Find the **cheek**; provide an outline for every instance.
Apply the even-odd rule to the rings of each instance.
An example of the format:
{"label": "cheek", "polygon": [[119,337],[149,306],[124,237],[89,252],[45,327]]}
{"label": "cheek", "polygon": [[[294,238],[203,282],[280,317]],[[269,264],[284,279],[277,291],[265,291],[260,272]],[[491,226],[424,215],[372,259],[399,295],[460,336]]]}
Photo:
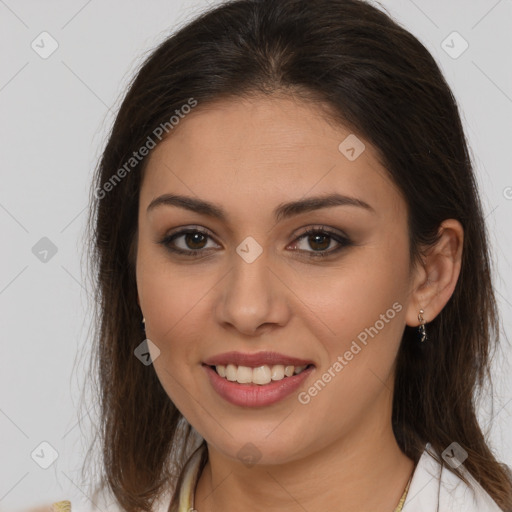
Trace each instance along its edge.
{"label": "cheek", "polygon": [[391,234],[386,241],[372,243],[358,249],[343,261],[343,266],[324,276],[324,282],[302,279],[300,286],[304,286],[298,293],[305,297],[304,301],[315,314],[310,316],[311,320],[309,327],[318,340],[322,341],[324,352],[322,365],[325,369],[333,366],[339,356],[343,357],[346,366],[343,370],[346,379],[351,375],[350,386],[357,388],[371,371],[385,380],[392,368],[404,330],[406,305],[408,299],[409,265],[407,240],[400,236]]}
{"label": "cheek", "polygon": [[186,279],[186,284],[182,278],[171,277],[164,273],[147,280],[147,296],[146,305],[148,313],[146,320],[146,334],[161,350],[159,361],[154,364],[156,368],[161,365],[173,372],[182,375],[190,371],[190,366],[198,364],[198,347],[204,344],[205,318],[211,317],[206,309],[208,306],[203,285],[190,278]]}
{"label": "cheek", "polygon": [[[305,410],[327,411],[332,421],[327,426],[315,418],[324,416],[312,414],[310,420],[312,429],[317,428],[325,433],[326,439],[342,430],[348,430],[361,421],[361,417],[371,411],[376,414],[387,414],[387,409],[382,404],[383,391],[387,398],[383,401],[387,405],[391,397],[392,383],[390,379],[405,324],[405,302],[407,298],[408,253],[401,250],[392,251],[372,250],[368,249],[365,255],[361,254],[343,269],[338,280],[332,280],[331,285],[316,313],[319,319],[309,326],[310,330],[316,329],[317,339],[321,341],[325,350],[321,366],[315,376],[302,391],[301,400]],[[405,254],[403,261],[397,259],[397,254]],[[311,295],[309,305],[315,302],[315,296]]]}
{"label": "cheek", "polygon": [[207,303],[201,300],[205,293],[202,286],[189,277],[185,278],[177,272],[158,272],[154,269],[147,275],[146,286],[147,297],[146,304],[148,312],[146,333],[147,337],[159,347],[160,355],[153,363],[154,369],[165,391],[175,405],[189,421],[196,423],[201,420],[197,415],[197,404],[201,403],[199,390],[197,384],[203,378],[198,349],[204,341],[204,320],[208,313],[204,310]]}
{"label": "cheek", "polygon": [[187,404],[191,402],[191,396],[197,396],[194,387],[195,371],[202,370],[197,361],[197,348],[200,344],[201,329],[194,327],[200,325],[199,316],[204,317],[204,297],[209,287],[213,285],[192,276],[192,266],[179,268],[158,251],[147,249],[141,245],[137,261],[137,283],[141,305],[146,319],[146,335],[160,350],[159,356],[153,362],[154,369],[168,396],[183,413],[187,413]]}
{"label": "cheek", "polygon": [[220,279],[212,266],[212,271],[207,272],[192,264],[185,264],[177,265],[168,258],[164,250],[151,248],[141,245],[137,261],[137,284],[142,307],[146,317],[147,333],[158,345],[161,350],[165,350],[171,353],[178,351],[182,353],[187,351],[188,346],[194,345],[195,337],[194,326],[198,325],[198,317],[204,317],[208,295]]}

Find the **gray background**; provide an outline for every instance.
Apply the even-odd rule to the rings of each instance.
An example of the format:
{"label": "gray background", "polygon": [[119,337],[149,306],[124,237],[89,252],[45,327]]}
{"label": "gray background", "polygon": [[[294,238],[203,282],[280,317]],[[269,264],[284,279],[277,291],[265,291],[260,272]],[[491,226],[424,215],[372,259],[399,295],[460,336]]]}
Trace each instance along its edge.
{"label": "gray background", "polygon": [[[79,397],[87,364],[91,316],[83,242],[91,176],[125,86],[141,59],[163,38],[207,6],[206,1],[56,1],[0,0],[0,127],[1,153],[0,224],[2,232],[0,291],[1,336],[0,383],[0,511],[17,510],[66,498],[72,499],[74,511],[91,508],[86,484],[79,479],[79,471],[89,439],[88,406],[80,408]],[[503,319],[504,335],[511,332],[511,259],[512,176],[510,150],[512,130],[512,0],[454,0],[448,1],[388,0],[381,5],[424,43],[439,63],[459,103],[477,171],[494,254],[497,295]],[[490,400],[482,404],[481,415],[499,459],[512,465],[512,395],[509,363],[512,349],[506,345],[495,361],[496,387],[494,391],[495,421],[489,422]],[[30,456],[35,449],[41,463],[49,462],[50,451],[39,443],[48,441],[58,453],[58,459],[47,469],[42,469]],[[55,53],[44,59],[30,46],[34,40],[40,53],[51,50],[51,39],[40,40],[44,30],[59,44]],[[457,31],[470,46],[456,59],[445,52],[459,53],[463,43],[451,32]]]}

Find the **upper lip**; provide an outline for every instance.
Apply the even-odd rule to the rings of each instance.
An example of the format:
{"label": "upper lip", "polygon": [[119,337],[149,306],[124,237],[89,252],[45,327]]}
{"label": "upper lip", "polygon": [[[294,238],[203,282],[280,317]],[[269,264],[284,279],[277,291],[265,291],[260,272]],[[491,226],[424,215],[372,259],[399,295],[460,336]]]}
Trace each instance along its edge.
{"label": "upper lip", "polygon": [[310,360],[306,360],[274,352],[267,352],[267,351],[255,353],[244,353],[233,351],[216,355],[205,360],[204,364],[211,366],[234,364],[238,366],[257,367],[265,365],[271,366],[275,365],[306,366],[314,363]]}

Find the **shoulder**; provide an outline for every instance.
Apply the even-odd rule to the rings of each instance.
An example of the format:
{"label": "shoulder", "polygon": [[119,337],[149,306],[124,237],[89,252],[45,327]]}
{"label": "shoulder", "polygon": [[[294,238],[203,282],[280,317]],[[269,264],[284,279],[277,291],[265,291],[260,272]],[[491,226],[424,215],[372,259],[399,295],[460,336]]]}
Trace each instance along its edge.
{"label": "shoulder", "polygon": [[410,486],[403,512],[453,512],[457,511],[472,512],[503,512],[490,496],[470,474],[463,469],[465,475],[471,485],[468,485],[444,465],[439,462],[440,458],[432,450],[428,443],[416,467]]}

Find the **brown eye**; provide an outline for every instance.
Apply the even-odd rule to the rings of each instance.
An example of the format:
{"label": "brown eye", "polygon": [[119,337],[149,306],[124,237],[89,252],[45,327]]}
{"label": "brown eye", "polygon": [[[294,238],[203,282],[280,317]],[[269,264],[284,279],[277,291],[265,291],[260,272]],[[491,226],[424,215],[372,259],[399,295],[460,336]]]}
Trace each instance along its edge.
{"label": "brown eye", "polygon": [[192,233],[186,233],[184,236],[183,234],[185,243],[189,249],[195,250],[204,248],[206,241],[206,237],[204,234],[197,232]]}
{"label": "brown eye", "polygon": [[331,237],[327,235],[323,234],[316,234],[314,235],[309,235],[308,240],[309,246],[315,250],[326,250],[329,246],[331,241]]}
{"label": "brown eye", "polygon": [[202,253],[208,252],[211,247],[207,247],[208,241],[213,238],[209,234],[198,229],[185,229],[165,237],[160,243],[166,247],[171,252],[191,256],[198,256]]}
{"label": "brown eye", "polygon": [[[346,247],[353,245],[352,241],[347,237],[341,234],[322,227],[308,229],[300,236],[296,239],[293,245],[293,249],[308,253],[308,256],[313,258],[318,257],[323,257],[331,255]],[[300,240],[304,240],[302,248]],[[334,241],[334,249],[332,247]]]}

